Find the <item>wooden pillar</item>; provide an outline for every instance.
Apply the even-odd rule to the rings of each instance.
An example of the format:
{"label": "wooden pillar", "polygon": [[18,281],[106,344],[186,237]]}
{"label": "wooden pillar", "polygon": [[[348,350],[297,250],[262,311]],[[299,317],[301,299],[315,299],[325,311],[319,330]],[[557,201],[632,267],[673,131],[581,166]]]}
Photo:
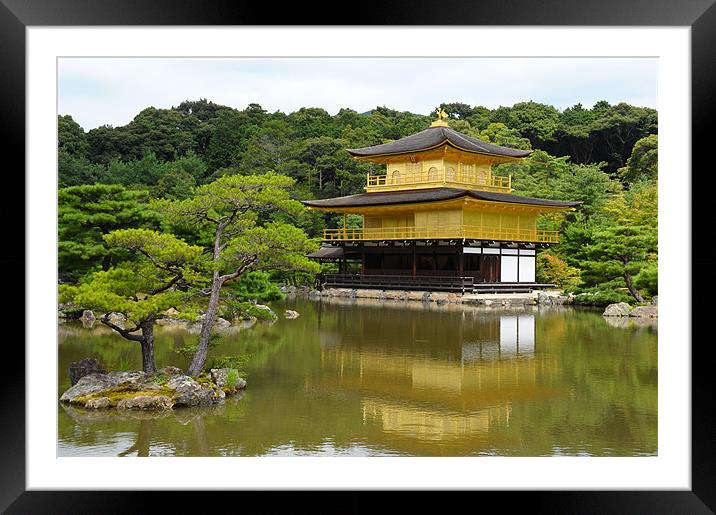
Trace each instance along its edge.
{"label": "wooden pillar", "polygon": [[365,247],[364,244],[361,248],[361,275],[365,275]]}
{"label": "wooden pillar", "polygon": [[412,247],[412,277],[416,277],[417,266],[416,261],[417,260],[416,255],[416,246],[415,243]]}
{"label": "wooden pillar", "polygon": [[464,253],[463,249],[459,249],[458,252],[458,264],[457,262],[458,270],[458,275],[460,276],[464,276]]}

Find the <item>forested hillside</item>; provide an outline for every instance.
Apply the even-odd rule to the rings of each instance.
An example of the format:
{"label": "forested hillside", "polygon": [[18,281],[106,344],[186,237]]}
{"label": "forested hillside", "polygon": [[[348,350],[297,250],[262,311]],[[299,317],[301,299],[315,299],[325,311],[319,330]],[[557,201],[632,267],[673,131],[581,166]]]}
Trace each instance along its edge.
{"label": "forested hillside", "polygon": [[[153,197],[177,201],[192,196],[194,188],[226,175],[254,175],[272,171],[296,180],[291,193],[297,199],[322,198],[363,192],[366,172],[381,173],[379,167],[353,160],[344,149],[368,146],[404,137],[428,127],[434,116],[400,112],[382,106],[363,114],[344,108],[333,117],[321,108],[304,108],[292,113],[269,113],[256,103],[241,111],[204,100],[184,102],[171,109],[146,108],[124,127],[104,126],[85,131],[68,115],[58,117],[60,206],[60,279],[75,282],[85,273],[102,268],[123,257],[106,249],[101,235],[125,227],[163,228],[148,204]],[[578,104],[562,111],[548,105],[528,101],[494,109],[457,103],[443,103],[451,127],[466,134],[504,146],[536,150],[530,157],[519,163],[497,166],[495,174],[512,174],[516,194],[584,201],[578,211],[559,218],[542,220],[543,226],[563,230],[563,242],[541,256],[541,279],[584,293],[580,298],[599,302],[642,299],[657,293],[656,252],[657,111],[651,109],[601,101],[589,109]],[[339,220],[318,212],[290,221],[315,238],[324,226],[335,226]]]}

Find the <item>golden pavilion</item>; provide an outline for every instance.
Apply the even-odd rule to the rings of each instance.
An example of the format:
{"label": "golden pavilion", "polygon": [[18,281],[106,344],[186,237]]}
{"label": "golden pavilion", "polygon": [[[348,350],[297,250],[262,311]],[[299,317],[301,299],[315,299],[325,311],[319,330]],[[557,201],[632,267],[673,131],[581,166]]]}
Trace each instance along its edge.
{"label": "golden pavilion", "polygon": [[[512,195],[511,177],[493,175],[492,167],[497,164],[517,161],[530,155],[531,151],[502,147],[459,133],[449,127],[444,111],[438,110],[438,119],[427,129],[393,142],[347,151],[356,159],[385,165],[385,174],[367,175],[365,193],[328,199],[304,201],[308,208],[344,214],[342,228],[324,230],[322,248],[309,256],[319,260],[333,260],[339,262],[339,274],[327,274],[320,279],[322,286],[338,287],[473,292],[525,292],[552,285],[536,283],[536,257],[538,250],[559,242],[559,232],[537,229],[537,219],[541,214],[570,210],[582,203]],[[361,215],[362,228],[348,228],[345,221],[348,214]]]}

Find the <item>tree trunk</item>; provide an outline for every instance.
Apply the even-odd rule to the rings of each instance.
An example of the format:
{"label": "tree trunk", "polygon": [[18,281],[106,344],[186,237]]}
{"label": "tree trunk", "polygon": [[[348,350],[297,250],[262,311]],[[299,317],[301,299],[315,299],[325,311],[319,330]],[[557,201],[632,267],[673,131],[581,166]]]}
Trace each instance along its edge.
{"label": "tree trunk", "polygon": [[140,341],[142,352],[142,360],[144,372],[151,373],[155,372],[156,368],[154,354],[154,336],[153,331],[154,323],[154,319],[152,318],[141,323],[140,325],[142,333],[142,340]]}
{"label": "tree trunk", "polygon": [[630,293],[638,302],[643,303],[644,299],[638,291],[633,285],[632,278],[630,274],[625,274],[624,277],[627,287]]}
{"label": "tree trunk", "polygon": [[219,298],[222,284],[219,278],[219,272],[215,271],[213,275],[212,288],[205,317],[202,324],[198,347],[194,355],[190,366],[187,372],[189,376],[196,376],[200,374],[206,361],[211,333],[218,308]]}

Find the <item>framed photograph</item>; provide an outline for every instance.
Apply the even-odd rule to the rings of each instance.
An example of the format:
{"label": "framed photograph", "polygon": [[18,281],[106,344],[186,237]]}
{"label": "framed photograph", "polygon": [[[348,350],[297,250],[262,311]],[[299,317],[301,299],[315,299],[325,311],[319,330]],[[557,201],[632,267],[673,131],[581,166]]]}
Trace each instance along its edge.
{"label": "framed photograph", "polygon": [[691,172],[708,153],[714,107],[716,9],[709,0],[679,9],[660,3],[444,5],[434,14],[428,5],[361,7],[354,18],[315,23],[304,11],[217,3],[31,2],[2,0],[0,24],[7,126],[5,153],[18,156],[26,178],[14,187],[26,190],[25,260],[8,255],[8,267],[26,270],[26,345],[7,366],[6,428],[0,446],[3,480],[0,507],[10,513],[139,510],[145,495],[162,495],[178,506],[188,501],[183,491],[332,490],[455,490],[514,496],[539,511],[673,513],[714,511],[713,412],[706,368],[711,362],[706,338],[695,339],[692,321],[707,305],[692,296],[692,276],[707,285],[711,256],[693,251],[694,234],[709,234],[694,207],[709,205]]}

